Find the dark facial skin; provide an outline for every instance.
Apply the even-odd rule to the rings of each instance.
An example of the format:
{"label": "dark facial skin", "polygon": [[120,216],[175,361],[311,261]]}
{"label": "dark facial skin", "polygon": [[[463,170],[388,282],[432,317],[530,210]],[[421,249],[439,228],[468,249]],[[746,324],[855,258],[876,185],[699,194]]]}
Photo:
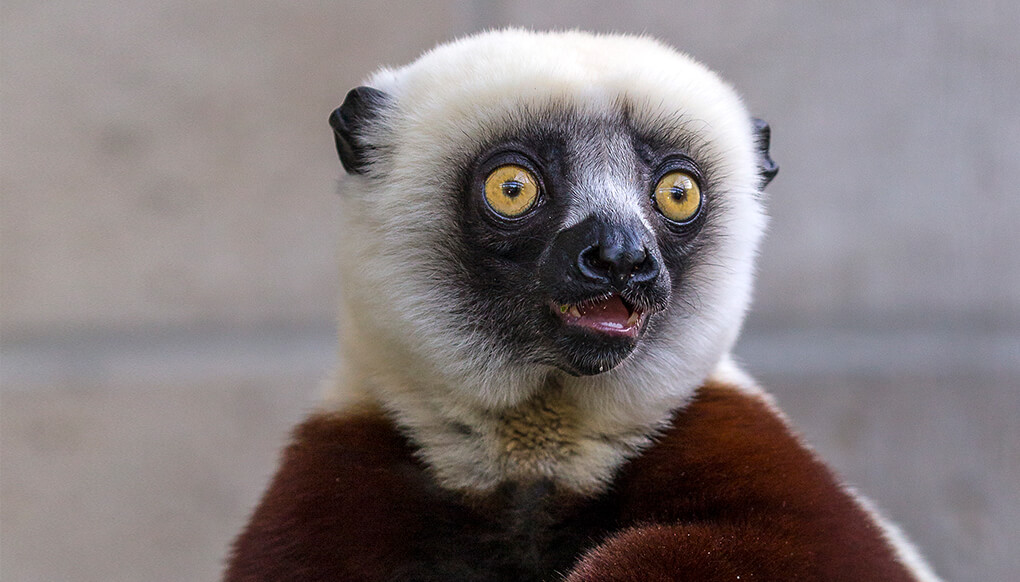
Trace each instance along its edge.
{"label": "dark facial skin", "polygon": [[[564,222],[572,205],[578,204],[576,186],[589,158],[570,137],[589,132],[628,131],[625,124],[607,127],[611,120],[571,120],[531,125],[528,133],[495,140],[475,158],[462,182],[460,224],[461,245],[456,250],[466,280],[465,317],[497,337],[522,360],[550,364],[576,376],[606,372],[627,358],[648,332],[651,323],[669,304],[674,293],[683,291],[680,285],[688,262],[686,254],[696,247],[692,244],[703,227],[710,204],[705,202],[697,215],[685,224],[675,224],[653,210],[654,230],[650,232],[636,216],[592,214],[565,229]],[[524,167],[536,177],[540,190],[538,203],[520,217],[507,218],[494,211],[484,198],[485,180],[493,170],[508,163]],[[661,176],[679,168],[703,180],[700,168],[680,151],[645,142],[628,132],[634,150],[628,163],[637,164],[640,181],[632,190],[642,203],[654,208],[651,192]],[[627,333],[607,333],[571,323],[565,307],[615,296],[638,321]]]}

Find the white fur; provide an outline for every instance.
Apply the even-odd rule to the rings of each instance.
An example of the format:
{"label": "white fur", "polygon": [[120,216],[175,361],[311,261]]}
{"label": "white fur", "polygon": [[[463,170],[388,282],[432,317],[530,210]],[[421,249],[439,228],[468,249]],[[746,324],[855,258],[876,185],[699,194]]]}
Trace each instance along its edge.
{"label": "white fur", "polygon": [[[674,409],[684,403],[732,347],[750,299],[754,258],[765,223],[758,190],[757,155],[749,116],[735,93],[707,68],[651,39],[625,36],[504,30],[470,37],[436,48],[404,68],[380,70],[364,83],[390,94],[395,105],[367,138],[389,149],[380,162],[385,182],[353,175],[343,183],[341,340],[344,366],[336,383],[336,398],[349,401],[354,393],[380,402],[422,446],[422,454],[444,486],[486,491],[508,477],[549,476],[574,489],[590,493],[602,489],[621,463],[643,446]],[[640,343],[634,354],[611,371],[596,376],[570,377],[550,367],[517,363],[489,337],[465,332],[449,307],[456,299],[444,278],[435,252],[450,235],[453,205],[440,194],[453,177],[449,164],[463,163],[470,148],[526,112],[567,104],[580,115],[595,117],[617,110],[619,103],[630,103],[634,124],[689,136],[696,151],[714,160],[719,190],[728,198],[720,210],[725,227],[711,261],[701,263],[690,277],[697,290],[696,317],[675,306],[660,315],[666,340]],[[501,418],[527,406],[551,381],[556,385],[553,407],[565,414],[574,429],[561,449],[536,451],[526,462],[513,463],[499,437]],[[649,218],[624,194],[629,176],[602,176],[602,195],[579,207],[568,223],[600,210],[637,214],[647,226]],[[467,438],[450,432],[451,421],[477,428],[481,437]]]}

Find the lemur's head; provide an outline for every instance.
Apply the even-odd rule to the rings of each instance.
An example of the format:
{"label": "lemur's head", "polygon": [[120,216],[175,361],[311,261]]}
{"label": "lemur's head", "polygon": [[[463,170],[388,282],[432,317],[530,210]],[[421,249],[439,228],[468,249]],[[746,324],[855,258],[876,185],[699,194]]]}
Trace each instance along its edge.
{"label": "lemur's head", "polygon": [[732,346],[749,302],[754,257],[765,223],[759,192],[777,171],[768,154],[768,126],[750,117],[733,91],[715,75],[687,57],[647,38],[508,30],[471,37],[436,48],[405,68],[381,70],[355,89],[330,118],[342,164],[349,175],[342,186],[344,220],[341,245],[346,359],[365,374],[387,374],[403,382],[446,387],[491,406],[517,402],[539,389],[547,376],[590,377],[591,385],[608,386],[606,378],[657,379],[661,390],[689,391]]}

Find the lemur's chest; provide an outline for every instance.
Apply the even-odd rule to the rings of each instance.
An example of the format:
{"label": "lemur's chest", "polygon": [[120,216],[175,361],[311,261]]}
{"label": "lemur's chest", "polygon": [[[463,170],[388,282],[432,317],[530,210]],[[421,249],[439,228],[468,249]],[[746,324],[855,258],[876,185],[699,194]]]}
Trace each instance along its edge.
{"label": "lemur's chest", "polygon": [[597,544],[613,526],[613,504],[608,497],[566,500],[549,481],[504,484],[495,492],[480,500],[464,501],[428,482],[428,475],[413,476],[416,486],[424,493],[429,511],[423,515],[415,539],[410,540],[408,551],[392,575],[392,580],[538,581],[555,579],[558,573],[566,572],[586,550]]}
{"label": "lemur's chest", "polygon": [[456,414],[441,414],[433,411],[440,407],[421,407],[425,412],[408,432],[416,450],[415,455],[427,462],[438,485],[450,490],[484,492],[489,496],[507,483],[552,482],[556,489],[568,490],[592,499],[605,491],[624,462],[651,444],[651,435],[662,420],[657,417],[646,418],[643,423],[607,421],[591,411],[581,408],[554,383],[546,389],[513,407],[494,412],[460,411]]}

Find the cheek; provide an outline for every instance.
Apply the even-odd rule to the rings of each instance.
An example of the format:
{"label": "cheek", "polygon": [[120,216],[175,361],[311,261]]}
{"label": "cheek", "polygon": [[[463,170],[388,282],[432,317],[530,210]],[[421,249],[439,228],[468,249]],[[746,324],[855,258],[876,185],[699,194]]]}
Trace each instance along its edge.
{"label": "cheek", "polygon": [[490,226],[476,221],[464,225],[454,258],[457,270],[463,275],[465,284],[471,295],[471,302],[482,306],[490,315],[499,312],[520,311],[522,306],[529,305],[538,300],[538,290],[537,263],[544,249],[545,240],[541,233],[520,231],[512,233],[495,232]]}
{"label": "cheek", "polygon": [[517,294],[520,290],[533,288],[538,281],[537,266],[556,229],[559,211],[551,204],[545,204],[532,214],[516,221],[503,221],[492,216],[490,211],[475,199],[467,199],[459,223],[459,244],[461,251],[460,260],[477,284],[493,290]]}
{"label": "cheek", "polygon": [[461,262],[463,278],[457,282],[458,310],[462,322],[491,341],[503,351],[522,362],[530,361],[544,353],[545,339],[550,333],[552,316],[536,275],[536,258],[531,256],[526,260],[521,257],[508,258],[487,248],[469,245]]}
{"label": "cheek", "polygon": [[696,281],[699,263],[703,258],[712,256],[716,235],[711,221],[703,221],[688,231],[680,232],[669,232],[661,233],[657,238],[665,267],[671,278],[671,287],[675,298],[692,297],[695,293],[692,286]]}

